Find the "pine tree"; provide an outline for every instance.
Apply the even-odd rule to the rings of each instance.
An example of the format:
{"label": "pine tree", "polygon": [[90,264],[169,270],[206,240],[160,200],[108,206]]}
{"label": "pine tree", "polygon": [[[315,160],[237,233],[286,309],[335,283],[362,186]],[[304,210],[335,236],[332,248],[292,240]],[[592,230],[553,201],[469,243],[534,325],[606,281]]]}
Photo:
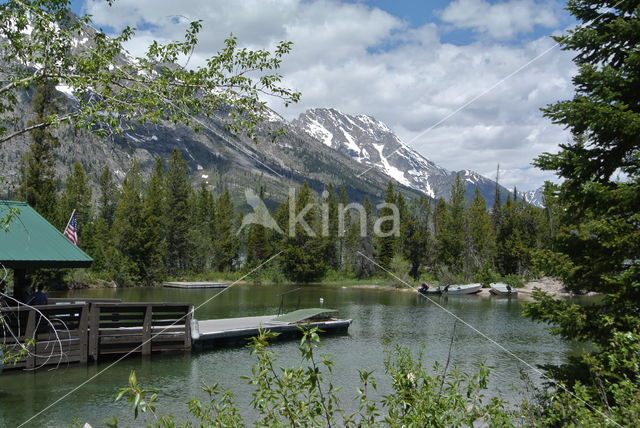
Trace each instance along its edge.
{"label": "pine tree", "polygon": [[398,190],[395,197],[395,203],[398,209],[400,222],[399,225],[399,236],[396,240],[396,247],[395,252],[399,254],[404,254],[406,250],[406,245],[408,245],[406,238],[408,234],[408,227],[411,220],[410,218],[410,214],[406,199],[402,193]]}
{"label": "pine tree", "polygon": [[111,227],[117,204],[119,197],[119,189],[114,181],[112,173],[108,167],[104,167],[97,180],[98,188],[97,209],[98,207],[97,217],[103,219],[105,223],[108,227]]}
{"label": "pine tree", "polygon": [[[60,145],[59,141],[47,128],[37,128],[30,131],[33,142],[21,160],[20,167],[20,180],[17,190],[18,197],[25,201],[45,218],[51,222],[58,223],[57,198],[56,192],[59,185],[54,166],[55,159],[54,152]],[[55,101],[57,93],[54,82],[47,82],[36,86],[31,102],[36,115],[35,119],[28,124],[38,123],[57,110]]]}
{"label": "pine tree", "polygon": [[120,193],[109,168],[105,167],[97,178],[98,191],[96,213],[93,220],[90,224],[85,226],[87,230],[85,237],[88,240],[82,248],[95,260],[90,268],[94,271],[107,271],[109,263],[108,254],[113,254],[115,250],[113,244],[111,237],[111,230]]}
{"label": "pine tree", "polygon": [[338,206],[338,202],[335,190],[332,184],[329,184],[326,191],[327,197],[324,203],[326,206],[322,215],[323,227],[323,236],[326,232],[326,241],[325,245],[326,249],[326,254],[325,259],[330,267],[336,270],[340,268],[340,264],[339,249],[340,245],[339,241]]}
{"label": "pine tree", "polygon": [[[384,268],[388,268],[391,261],[396,252],[397,240],[395,236],[391,235],[389,236],[382,236],[377,238],[377,259],[379,264]],[[384,202],[390,204],[396,204],[396,197],[392,181],[389,181],[385,193]],[[390,221],[385,221],[380,228],[383,233],[387,234],[392,230],[393,225]],[[382,208],[379,213],[379,217],[384,217],[392,215],[393,211],[389,208]]]}
{"label": "pine tree", "polygon": [[191,240],[194,244],[194,250],[192,256],[192,268],[197,271],[210,268],[213,260],[214,242],[214,232],[215,200],[213,194],[208,188],[206,183],[202,180],[198,191],[193,194],[192,218],[191,236]]}
{"label": "pine tree", "polygon": [[236,218],[234,212],[234,207],[230,193],[227,188],[216,201],[214,210],[215,214],[213,249],[214,258],[213,262],[215,270],[222,271],[227,271],[233,269],[234,263],[238,256],[239,241],[236,235],[237,230],[236,225]]}
{"label": "pine tree", "polygon": [[73,163],[72,168],[66,179],[64,188],[60,196],[59,203],[59,207],[58,224],[61,228],[65,227],[72,212],[75,210],[78,224],[78,229],[79,245],[83,245],[86,235],[86,226],[89,225],[93,217],[92,192],[88,178],[82,165],[77,161]]}
{"label": "pine tree", "polygon": [[498,235],[501,224],[501,208],[502,204],[501,199],[501,195],[499,183],[499,176],[500,168],[498,163],[495,184],[495,190],[494,199],[492,207],[491,217],[493,222],[494,234]]}
{"label": "pine tree", "polygon": [[139,164],[134,161],[124,180],[121,197],[116,208],[112,230],[112,237],[114,248],[107,256],[109,263],[106,269],[121,276],[121,281],[134,282],[142,280],[145,275],[144,268],[147,258],[144,250],[147,237],[143,232],[145,227],[143,213],[143,182]]}
{"label": "pine tree", "polygon": [[320,280],[324,275],[328,267],[325,259],[327,240],[321,236],[322,228],[319,208],[315,202],[310,188],[305,180],[293,201],[287,201],[292,212],[287,214],[288,226],[294,224],[294,219],[289,218],[292,213],[294,217],[302,214],[303,210],[308,209],[302,218],[312,230],[308,232],[301,222],[296,222],[293,228],[288,227],[284,230],[286,235],[281,242],[281,257],[283,270],[286,277],[295,282],[306,283]]}
{"label": "pine tree", "polygon": [[485,199],[482,196],[477,186],[476,188],[473,201],[467,213],[467,221],[466,221],[468,237],[467,242],[467,252],[470,266],[473,270],[488,269],[493,268],[496,246],[495,238],[492,221],[487,211]]}
{"label": "pine tree", "polygon": [[429,226],[431,210],[430,202],[425,196],[421,196],[413,201],[404,221],[403,235],[403,254],[410,264],[410,269],[409,273],[411,277],[417,280],[420,276],[420,268],[429,261],[431,248],[432,244]]}
{"label": "pine tree", "polygon": [[[364,214],[363,218],[354,219],[351,224],[350,232],[348,240],[350,248],[354,248],[348,252],[353,255],[354,271],[359,279],[369,278],[377,271],[377,267],[374,262],[376,256],[373,237],[374,207],[367,195],[363,202]],[[364,228],[360,222],[364,222]]]}
{"label": "pine tree", "polygon": [[169,159],[165,180],[166,203],[170,210],[167,216],[167,265],[169,272],[173,274],[187,269],[190,249],[189,233],[190,223],[189,197],[192,191],[188,176],[188,167],[180,151],[175,148]]}
{"label": "pine tree", "polygon": [[152,283],[160,281],[164,276],[166,272],[167,242],[167,214],[169,211],[165,200],[164,181],[164,167],[161,159],[157,158],[155,167],[144,192],[142,207],[142,217],[143,227],[141,231],[143,246],[142,250],[143,258],[141,261],[141,270],[145,282]]}
{"label": "pine tree", "polygon": [[464,222],[465,220],[465,190],[459,175],[457,175],[452,190],[450,202],[446,204],[446,212],[436,210],[437,234],[437,243],[438,263],[455,273],[462,273],[465,242]]}
{"label": "pine tree", "polygon": [[[338,245],[337,253],[338,253],[337,257],[339,262],[340,269],[344,270],[348,268],[346,260],[347,242],[347,236],[351,226],[351,215],[345,215],[343,221],[342,225],[338,224],[339,227],[342,227],[342,230],[338,230],[337,247]],[[343,210],[349,205],[349,197],[345,186],[343,185],[340,190],[338,201],[339,206],[341,206]]]}
{"label": "pine tree", "polygon": [[[271,231],[260,224],[251,224],[247,236],[247,261],[250,266],[256,266],[266,260],[273,255],[273,246],[271,240]],[[264,187],[261,187],[259,193],[259,197],[261,201],[264,201]]]}

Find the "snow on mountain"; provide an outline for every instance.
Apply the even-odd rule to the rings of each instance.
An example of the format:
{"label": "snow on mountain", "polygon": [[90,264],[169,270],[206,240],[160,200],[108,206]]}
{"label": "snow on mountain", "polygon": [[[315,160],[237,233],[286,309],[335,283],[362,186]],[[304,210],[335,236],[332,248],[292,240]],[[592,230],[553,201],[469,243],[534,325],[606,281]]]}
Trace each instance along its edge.
{"label": "snow on mountain", "polygon": [[[469,170],[457,171],[448,171],[414,150],[397,137],[389,127],[379,120],[367,115],[349,115],[332,108],[314,108],[306,111],[293,121],[293,125],[330,147],[352,158],[363,165],[362,173],[374,168],[384,173],[402,184],[420,191],[434,198],[449,197],[456,174],[459,174],[464,183],[468,197],[472,196],[477,185],[490,206],[495,194],[495,182],[475,172]],[[507,190],[501,187],[501,191],[506,196]]]}
{"label": "snow on mountain", "polygon": [[446,175],[448,172],[413,150],[403,142],[383,123],[372,117],[365,115],[346,115],[335,109],[316,108],[309,110],[302,114],[293,123],[309,135],[321,141],[326,145],[352,158],[367,167],[378,169],[393,178],[400,183],[421,191],[432,197],[439,197],[434,188],[434,183],[429,178],[433,176]]}
{"label": "snow on mountain", "polygon": [[544,186],[542,186],[535,190],[524,192],[518,192],[523,199],[528,203],[534,206],[540,207],[544,207],[544,201],[543,194]]}

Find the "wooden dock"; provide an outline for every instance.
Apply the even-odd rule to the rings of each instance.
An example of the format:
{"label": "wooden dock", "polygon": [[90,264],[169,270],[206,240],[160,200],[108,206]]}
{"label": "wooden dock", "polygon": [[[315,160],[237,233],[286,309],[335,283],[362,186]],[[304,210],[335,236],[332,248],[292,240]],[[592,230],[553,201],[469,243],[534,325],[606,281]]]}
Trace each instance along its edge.
{"label": "wooden dock", "polygon": [[14,362],[5,365],[4,369],[15,368],[33,369],[47,365],[57,365],[78,362],[83,363],[87,361],[87,332],[89,309],[88,304],[75,304],[71,303],[63,306],[54,304],[38,306],[38,311],[15,307],[7,307],[1,308],[0,313],[4,324],[0,326],[0,343],[5,345],[7,351],[17,352],[25,348],[29,350],[28,354]]}
{"label": "wooden dock", "polygon": [[300,335],[299,326],[317,327],[325,333],[345,333],[352,322],[351,318],[347,320],[334,318],[337,311],[328,309],[312,308],[292,312],[281,316],[272,315],[197,321],[197,331],[193,332],[193,344],[195,349],[206,349],[235,344],[247,344],[246,339],[257,335],[261,329],[279,333],[278,339],[296,337]]}
{"label": "wooden dock", "polygon": [[9,351],[16,351],[30,342],[36,342],[29,349],[29,353],[14,364],[6,364],[4,369],[21,368],[33,369],[37,367],[79,362],[84,364],[89,360],[98,361],[101,357],[111,354],[123,355],[130,352],[145,355],[160,351],[191,351],[191,315],[194,307],[189,303],[146,302],[140,303],[129,303],[116,299],[59,299],[51,298],[50,304],[33,307],[0,307],[3,324],[0,328],[0,343],[4,343]]}
{"label": "wooden dock", "polygon": [[193,306],[187,303],[119,302],[121,303],[96,303],[92,305],[89,324],[89,354],[96,362],[101,355],[116,354],[125,354],[131,352],[149,355],[153,352],[164,351],[189,351],[191,347],[191,337],[190,324]]}
{"label": "wooden dock", "polygon": [[162,286],[172,288],[191,289],[195,289],[218,288],[225,288],[229,287],[229,283],[213,282],[164,282]]}
{"label": "wooden dock", "polygon": [[0,312],[3,322],[0,331],[0,341],[10,350],[16,351],[31,342],[30,352],[14,364],[6,364],[3,369],[33,369],[45,366],[96,361],[106,356],[132,353],[146,355],[163,351],[186,351],[218,348],[239,343],[246,344],[246,338],[258,335],[261,329],[279,333],[278,339],[297,337],[301,334],[300,326],[317,327],[327,333],[345,333],[353,320],[337,319],[337,311],[323,308],[312,308],[299,310],[279,316],[275,315],[193,321],[193,305],[189,303],[159,302],[123,302],[118,299],[78,299],[50,299],[50,304],[32,308],[22,307],[1,307]]}

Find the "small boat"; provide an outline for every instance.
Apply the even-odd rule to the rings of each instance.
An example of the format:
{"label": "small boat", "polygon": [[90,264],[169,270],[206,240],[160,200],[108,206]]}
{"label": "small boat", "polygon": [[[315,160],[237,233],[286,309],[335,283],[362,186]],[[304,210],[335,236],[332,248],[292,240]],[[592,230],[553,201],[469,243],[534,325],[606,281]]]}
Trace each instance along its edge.
{"label": "small boat", "polygon": [[455,284],[444,287],[443,292],[449,295],[462,295],[478,293],[483,286],[479,283],[469,284],[459,285]]}
{"label": "small boat", "polygon": [[422,294],[441,294],[445,291],[444,290],[445,287],[421,287],[417,290]]}
{"label": "small boat", "polygon": [[516,289],[507,284],[503,283],[491,283],[490,286],[490,292],[492,295],[507,296],[516,296],[518,292],[517,293],[517,289]]}
{"label": "small boat", "polygon": [[445,287],[444,286],[430,287],[425,283],[424,282],[418,290],[420,294],[431,294],[435,295],[442,294]]}

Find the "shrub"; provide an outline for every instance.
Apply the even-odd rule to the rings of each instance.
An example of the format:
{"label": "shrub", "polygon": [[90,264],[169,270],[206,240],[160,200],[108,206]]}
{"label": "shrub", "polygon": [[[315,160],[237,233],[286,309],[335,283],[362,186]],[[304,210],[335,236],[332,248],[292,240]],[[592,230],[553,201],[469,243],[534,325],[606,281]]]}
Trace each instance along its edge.
{"label": "shrub", "polygon": [[[360,385],[357,390],[357,410],[348,411],[343,408],[336,395],[337,389],[325,378],[332,370],[333,362],[328,356],[317,356],[316,350],[320,343],[317,328],[301,328],[302,334],[299,351],[305,366],[289,368],[277,366],[277,354],[268,348],[269,341],[278,334],[262,331],[258,337],[252,338],[250,347],[257,360],[250,374],[242,378],[254,387],[251,403],[258,416],[253,425],[261,427],[294,426],[317,427],[337,426],[354,427],[429,427],[467,426],[488,425],[494,427],[514,427],[512,415],[497,398],[487,399],[484,394],[488,389],[489,368],[479,363],[475,374],[465,374],[437,363],[429,371],[424,367],[422,353],[415,355],[406,348],[398,346],[386,349],[384,369],[392,384],[392,392],[378,400],[371,398],[372,393],[377,389],[377,382],[370,371],[359,371]],[[200,426],[240,427],[245,426],[231,393],[220,390],[217,385],[202,388],[209,394],[210,400],[206,405],[195,399],[188,403],[190,414]],[[157,391],[140,387],[133,372],[128,386],[118,391],[117,400],[126,399],[130,404],[136,419],[143,414],[150,414],[149,426],[170,427],[179,425],[172,416],[158,414],[156,407]],[[109,426],[118,427],[118,419],[109,419]]]}

